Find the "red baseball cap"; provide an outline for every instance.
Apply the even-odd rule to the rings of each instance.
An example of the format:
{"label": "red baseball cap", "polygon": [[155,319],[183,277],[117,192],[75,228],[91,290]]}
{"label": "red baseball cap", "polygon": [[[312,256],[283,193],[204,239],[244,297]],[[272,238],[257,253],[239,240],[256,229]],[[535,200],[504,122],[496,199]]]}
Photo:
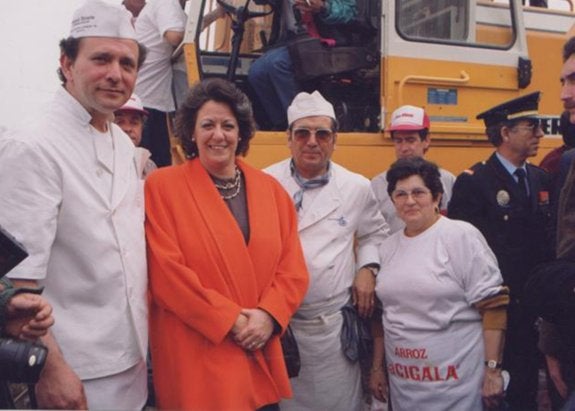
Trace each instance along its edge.
{"label": "red baseball cap", "polygon": [[430,119],[422,108],[409,105],[404,105],[393,112],[389,129],[391,131],[418,131],[424,129],[429,129],[430,125]]}

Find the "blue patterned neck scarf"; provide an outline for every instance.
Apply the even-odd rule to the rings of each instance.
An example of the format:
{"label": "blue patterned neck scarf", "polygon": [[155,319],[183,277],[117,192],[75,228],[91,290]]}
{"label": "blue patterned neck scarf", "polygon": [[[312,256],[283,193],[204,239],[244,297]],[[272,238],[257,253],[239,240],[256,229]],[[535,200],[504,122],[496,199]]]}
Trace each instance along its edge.
{"label": "blue patterned neck scarf", "polygon": [[294,204],[297,212],[299,212],[302,207],[303,195],[306,190],[311,189],[322,187],[328,183],[331,175],[330,164],[332,163],[328,163],[327,169],[326,173],[316,178],[310,179],[306,179],[298,174],[292,158],[290,165],[291,174],[294,179],[300,188],[300,190],[294,193],[293,198]]}

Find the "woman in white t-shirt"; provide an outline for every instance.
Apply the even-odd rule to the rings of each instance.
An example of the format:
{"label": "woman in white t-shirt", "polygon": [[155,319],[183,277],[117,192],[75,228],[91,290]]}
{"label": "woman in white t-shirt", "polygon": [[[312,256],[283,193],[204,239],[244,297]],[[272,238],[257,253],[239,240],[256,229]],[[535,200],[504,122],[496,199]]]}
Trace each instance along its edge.
{"label": "woman in white t-shirt", "polygon": [[495,257],[480,232],[468,223],[449,219],[440,215],[438,207],[443,190],[437,165],[419,158],[397,160],[387,173],[388,191],[398,215],[405,222],[406,228],[390,236],[380,245],[381,269],[377,277],[376,293],[383,306],[382,321],[374,321],[374,355],[370,379],[370,388],[377,399],[384,401],[388,399],[388,381],[393,410],[480,410],[497,406],[503,396],[503,382],[500,366],[506,322],[506,308],[509,299],[507,287],[502,286],[502,279]]}

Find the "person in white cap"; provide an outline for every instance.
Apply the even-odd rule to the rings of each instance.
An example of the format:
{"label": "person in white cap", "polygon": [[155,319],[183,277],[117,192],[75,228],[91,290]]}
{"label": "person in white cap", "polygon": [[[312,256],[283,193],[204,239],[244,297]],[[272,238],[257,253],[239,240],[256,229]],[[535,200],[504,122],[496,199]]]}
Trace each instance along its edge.
{"label": "person in white cap", "polygon": [[149,113],[148,119],[144,128],[142,145],[151,151],[153,161],[160,167],[171,165],[171,155],[169,133],[167,125],[167,114],[172,114],[175,110],[174,96],[172,94],[172,85],[175,78],[171,60],[173,52],[183,39],[185,26],[187,18],[183,8],[186,0],[148,0],[138,17],[135,23],[137,38],[148,50],[148,57],[138,76],[136,86],[136,92],[142,100],[144,106]]}
{"label": "person in white cap", "polygon": [[41,340],[49,349],[48,359],[36,389],[39,408],[94,409],[142,409],[147,396],[145,355],[147,351],[147,282],[142,183],[137,173],[135,148],[127,135],[112,121],[114,112],[124,104],[132,94],[138,70],[145,57],[144,49],[137,43],[128,11],[100,0],[89,0],[75,11],[69,37],[60,42],[61,51],[59,73],[63,84],[44,115],[28,129],[3,136],[0,142],[0,175],[10,177],[0,179],[0,223],[24,244],[31,256],[8,274],[16,285],[43,285],[45,297],[53,307],[55,322],[51,332]]}
{"label": "person in white cap", "polygon": [[[390,127],[391,138],[395,149],[396,159],[419,157],[423,159],[430,146],[430,137],[429,132],[430,124],[429,117],[422,108],[409,105],[404,105],[395,110],[392,115]],[[380,210],[389,226],[390,232],[394,233],[404,228],[405,224],[397,215],[393,204],[387,192],[387,170],[371,179],[372,188],[378,201]],[[441,214],[446,214],[447,206],[451,196],[452,188],[456,178],[452,173],[440,167],[441,181],[444,189],[440,205]]]}
{"label": "person in white cap", "polygon": [[145,5],[146,4],[145,0],[123,0],[122,5],[132,14],[132,18],[131,20],[133,24],[134,24],[141,11]]}
{"label": "person in white cap", "polygon": [[[379,268],[378,246],[388,234],[387,226],[377,207],[377,202],[366,178],[354,173],[331,161],[337,138],[337,123],[333,107],[319,92],[299,93],[288,108],[289,127],[287,131],[288,144],[292,157],[269,167],[265,170],[276,178],[293,198],[298,215],[298,229],[310,276],[310,287],[303,302],[290,323],[299,347],[301,366],[299,376],[291,379],[294,396],[292,400],[281,401],[281,410],[316,410],[347,411],[360,410],[362,406],[361,374],[358,358],[348,351],[344,354],[344,345],[352,351],[358,346],[348,347],[340,338],[344,324],[344,313],[350,313],[353,304],[357,310],[352,312],[364,318],[371,316],[374,305],[375,278]],[[361,319],[356,315],[346,317],[361,324]]]}
{"label": "person in white cap", "polygon": [[153,171],[157,168],[156,164],[150,159],[151,153],[146,149],[140,146],[142,138],[142,133],[145,122],[149,113],[144,108],[140,99],[136,94],[132,94],[128,101],[119,109],[115,111],[114,121],[130,138],[136,147],[136,152],[137,166],[139,171],[138,174],[144,179]]}

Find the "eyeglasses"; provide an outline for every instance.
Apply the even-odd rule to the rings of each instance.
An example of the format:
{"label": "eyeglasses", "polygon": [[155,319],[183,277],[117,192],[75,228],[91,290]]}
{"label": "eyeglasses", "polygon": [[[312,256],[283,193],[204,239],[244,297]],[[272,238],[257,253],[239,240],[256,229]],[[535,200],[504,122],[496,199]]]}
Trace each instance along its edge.
{"label": "eyeglasses", "polygon": [[536,132],[540,127],[541,129],[541,121],[538,119],[531,119],[527,121],[528,124],[517,125],[513,128],[518,129],[523,129],[528,131],[529,132]]}
{"label": "eyeglasses", "polygon": [[331,129],[321,128],[313,130],[306,128],[295,128],[292,132],[295,139],[301,142],[308,141],[311,137],[312,134],[315,135],[315,139],[316,139],[318,143],[326,143],[332,140],[334,133]]}
{"label": "eyeglasses", "polygon": [[403,202],[407,200],[410,195],[415,201],[424,199],[427,195],[431,193],[429,190],[421,188],[415,188],[411,191],[399,190],[395,190],[391,193],[391,197],[394,202]]}

